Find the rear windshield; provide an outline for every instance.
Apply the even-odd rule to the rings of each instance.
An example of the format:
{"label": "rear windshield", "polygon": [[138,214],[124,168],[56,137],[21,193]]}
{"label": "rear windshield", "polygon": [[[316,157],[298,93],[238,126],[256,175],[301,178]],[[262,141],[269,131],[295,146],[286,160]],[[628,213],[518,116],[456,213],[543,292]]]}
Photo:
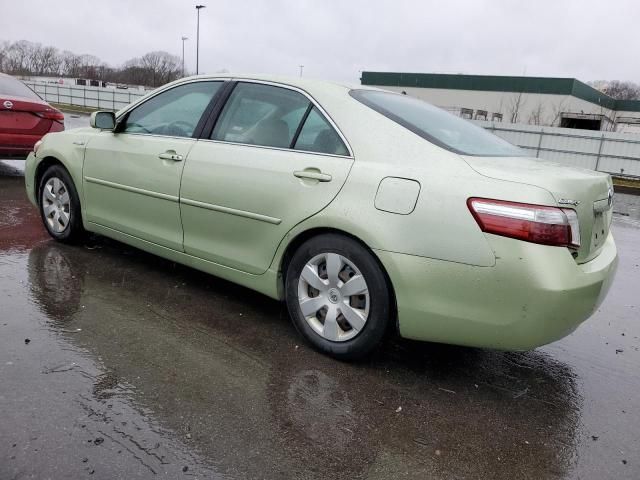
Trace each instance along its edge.
{"label": "rear windshield", "polygon": [[350,95],[357,100],[434,144],[459,154],[482,156],[524,156],[525,152],[519,148],[494,135],[464,119],[453,115],[430,104],[409,96],[395,93],[371,90],[351,90]]}
{"label": "rear windshield", "polygon": [[40,97],[32,90],[19,80],[7,75],[0,75],[0,95],[11,97],[23,97],[31,99],[40,99]]}

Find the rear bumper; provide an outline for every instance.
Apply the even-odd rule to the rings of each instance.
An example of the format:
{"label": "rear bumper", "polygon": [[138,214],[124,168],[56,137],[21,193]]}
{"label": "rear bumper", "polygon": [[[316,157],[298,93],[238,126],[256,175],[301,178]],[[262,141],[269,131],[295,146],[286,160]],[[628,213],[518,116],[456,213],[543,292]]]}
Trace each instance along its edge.
{"label": "rear bumper", "polygon": [[37,141],[41,139],[43,135],[17,134],[6,134],[0,133],[0,155],[21,155],[25,157],[27,156],[29,152],[33,150],[33,147]]}
{"label": "rear bumper", "polygon": [[569,334],[591,315],[604,299],[612,282],[618,262],[617,251],[613,238],[610,233],[600,254],[593,260],[584,264],[576,264],[567,249],[537,245],[491,235],[486,235],[496,253],[496,265],[492,267],[479,267],[381,251],[376,252],[388,272],[395,290],[398,309],[399,332],[403,337],[420,340],[508,350],[528,350],[557,340]]}
{"label": "rear bumper", "polygon": [[38,141],[47,133],[58,132],[64,130],[64,125],[54,121],[50,121],[50,125],[45,133],[35,134],[27,133],[23,134],[17,133],[0,133],[0,158],[5,157],[17,157],[26,158],[33,149],[34,145]]}
{"label": "rear bumper", "polygon": [[29,147],[20,147],[13,145],[0,145],[0,158],[10,158],[25,159],[28,155],[33,149],[33,146]]}

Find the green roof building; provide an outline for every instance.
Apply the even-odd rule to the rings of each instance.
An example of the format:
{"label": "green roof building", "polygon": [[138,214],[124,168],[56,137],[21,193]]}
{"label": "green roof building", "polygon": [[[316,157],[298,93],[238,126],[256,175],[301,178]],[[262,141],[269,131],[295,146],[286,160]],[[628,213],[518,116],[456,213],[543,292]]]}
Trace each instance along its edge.
{"label": "green roof building", "polygon": [[640,133],[640,100],[617,100],[574,78],[562,78],[419,73],[373,72],[362,71],[361,84],[405,93],[424,100],[466,118],[494,121],[597,130]]}

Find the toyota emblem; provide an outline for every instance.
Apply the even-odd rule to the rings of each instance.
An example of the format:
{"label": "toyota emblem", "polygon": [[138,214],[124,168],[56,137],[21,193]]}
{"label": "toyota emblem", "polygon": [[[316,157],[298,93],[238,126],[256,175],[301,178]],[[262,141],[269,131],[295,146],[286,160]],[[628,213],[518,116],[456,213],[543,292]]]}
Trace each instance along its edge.
{"label": "toyota emblem", "polygon": [[6,109],[11,109],[13,107],[13,103],[11,101],[7,100],[3,103],[3,104]]}
{"label": "toyota emblem", "polygon": [[608,202],[608,206],[611,207],[613,202],[614,191],[613,188],[610,187],[608,190],[608,199],[607,197]]}

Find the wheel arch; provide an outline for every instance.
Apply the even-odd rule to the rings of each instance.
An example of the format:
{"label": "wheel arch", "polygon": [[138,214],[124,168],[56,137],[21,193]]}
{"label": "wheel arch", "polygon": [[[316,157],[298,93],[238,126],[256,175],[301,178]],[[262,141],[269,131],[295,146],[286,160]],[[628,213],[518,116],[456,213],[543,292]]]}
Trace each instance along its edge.
{"label": "wheel arch", "polygon": [[378,265],[382,272],[389,291],[392,308],[393,320],[392,324],[398,332],[398,320],[396,296],[394,286],[386,269],[374,250],[367,245],[367,243],[357,236],[342,229],[330,227],[315,226],[299,232],[288,242],[278,262],[278,297],[283,300],[285,294],[284,281],[288,266],[296,250],[306,241],[317,236],[325,234],[335,234],[344,236],[355,241],[363,247],[366,251],[370,253]]}
{"label": "wheel arch", "polygon": [[[66,243],[76,243],[84,238],[86,231],[84,228],[84,218],[81,199],[77,180],[73,175],[73,172],[65,162],[54,156],[44,156],[36,165],[30,177],[34,180],[33,190],[35,194],[34,203],[36,204],[46,228],[51,236],[56,240]],[[69,196],[69,205],[74,208],[70,212],[68,217],[69,221],[67,225],[63,224],[64,229],[52,231],[50,227],[45,220],[45,216],[43,208],[43,197],[41,194],[41,187],[43,180],[52,169],[56,170],[52,175],[59,177],[64,183],[65,188]]]}
{"label": "wheel arch", "polygon": [[[34,196],[39,207],[41,201],[40,196],[40,185],[42,178],[44,174],[51,166],[58,165],[65,169],[68,172],[72,179],[71,173],[66,165],[61,161],[57,158],[53,156],[46,156],[40,161],[36,167],[34,174]],[[75,178],[74,181],[75,184]]]}
{"label": "wheel arch", "polygon": [[[33,177],[34,184],[33,189],[36,198],[42,177],[48,168],[57,165],[62,167],[68,174],[72,180],[80,201],[81,205],[84,204],[84,188],[82,180],[82,176],[84,153],[80,154],[79,153],[69,156],[63,155],[56,149],[49,149],[45,154],[42,159],[38,159],[38,163],[35,166]],[[39,205],[39,199],[36,199],[36,205]]]}

